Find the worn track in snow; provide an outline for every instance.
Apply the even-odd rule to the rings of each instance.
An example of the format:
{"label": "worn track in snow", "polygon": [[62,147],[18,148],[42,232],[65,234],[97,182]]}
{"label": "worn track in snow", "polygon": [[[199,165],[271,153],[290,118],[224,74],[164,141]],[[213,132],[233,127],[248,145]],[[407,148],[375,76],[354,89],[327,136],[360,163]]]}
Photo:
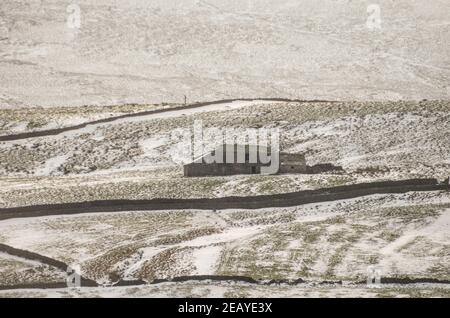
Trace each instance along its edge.
{"label": "worn track in snow", "polygon": [[255,209],[296,206],[306,204],[347,199],[376,194],[403,193],[414,191],[430,191],[449,190],[449,183],[440,183],[435,179],[409,179],[407,180],[378,182],[357,184],[312,190],[307,190],[289,193],[240,197],[205,198],[193,199],[161,199],[139,200],[106,200],[40,205],[6,208],[0,209],[0,220],[15,218],[38,217],[43,216],[106,212],[144,211],[159,210],[181,210],[185,209],[204,210],[239,209]]}
{"label": "worn track in snow", "polygon": [[271,102],[269,101],[278,102],[333,102],[335,101],[315,100],[297,100],[281,98],[255,98],[249,99],[243,98],[241,99],[226,99],[208,102],[197,103],[175,107],[159,109],[117,116],[91,121],[76,125],[53,129],[29,132],[0,136],[0,141],[12,141],[38,137],[53,136],[66,132],[81,129],[91,125],[103,124],[113,122],[121,119],[132,118],[168,112],[180,111],[198,108],[213,105],[223,104],[241,101],[255,102],[260,101]]}

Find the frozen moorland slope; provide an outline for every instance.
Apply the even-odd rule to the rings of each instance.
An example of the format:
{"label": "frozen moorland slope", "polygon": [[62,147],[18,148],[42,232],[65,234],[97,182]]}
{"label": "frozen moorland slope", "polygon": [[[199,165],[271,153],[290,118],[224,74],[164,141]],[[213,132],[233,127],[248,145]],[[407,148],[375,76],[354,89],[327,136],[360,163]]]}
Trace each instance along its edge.
{"label": "frozen moorland slope", "polygon": [[[40,106],[69,106],[138,103],[182,102],[186,94],[189,102],[237,97],[284,97],[308,99],[354,100],[445,99],[450,98],[450,13],[448,0],[379,0],[379,9],[369,6],[372,1],[322,0],[319,6],[316,0],[287,0],[282,2],[265,0],[134,0],[130,1],[90,0],[76,0],[77,7],[65,0],[1,0],[0,8],[0,108]],[[375,18],[379,11],[380,23],[371,28],[366,24]],[[80,24],[78,29],[76,15],[80,11]]]}

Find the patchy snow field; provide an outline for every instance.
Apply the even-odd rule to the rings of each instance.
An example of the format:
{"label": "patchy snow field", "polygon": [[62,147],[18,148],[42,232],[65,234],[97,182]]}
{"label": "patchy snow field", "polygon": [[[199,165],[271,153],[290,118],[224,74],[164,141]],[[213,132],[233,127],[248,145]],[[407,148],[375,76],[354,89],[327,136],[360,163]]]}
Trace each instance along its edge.
{"label": "patchy snow field", "polygon": [[369,288],[364,286],[346,285],[325,285],[303,284],[295,286],[280,285],[260,286],[249,284],[232,283],[196,282],[189,282],[185,283],[166,283],[155,285],[147,285],[132,287],[111,287],[68,289],[38,290],[28,289],[0,291],[0,297],[39,297],[44,298],[49,297],[53,298],[66,297],[88,297],[92,298],[103,297],[118,297],[123,298],[130,297],[147,298],[151,297],[160,298],[164,297],[177,298],[192,298],[222,297],[241,298],[245,297],[254,298],[265,298],[269,295],[274,298],[323,297],[341,298],[346,297],[361,297],[365,298],[382,297],[396,297],[400,298],[411,297],[446,297],[450,297],[450,287],[436,284],[417,284],[409,286],[395,285],[384,286],[380,288]]}
{"label": "patchy snow field", "polygon": [[356,100],[445,99],[450,98],[450,48],[450,14],[447,0],[379,0],[381,28],[369,29],[367,25],[370,15],[367,8],[373,1],[322,0],[319,6],[316,0],[260,1],[215,0],[135,0],[129,1],[79,0],[81,24],[79,29],[67,27],[71,12],[66,0],[10,0],[1,2],[0,25],[0,108],[9,107],[103,105],[134,103],[182,102],[186,94],[189,102],[244,97],[286,97],[306,99]]}
{"label": "patchy snow field", "polygon": [[[391,102],[284,103],[260,102],[224,104],[196,112],[176,112],[170,117],[153,116],[113,122],[59,135],[0,143],[0,206],[5,207],[102,199],[186,198],[239,196],[278,193],[371,181],[434,177],[442,180],[448,176],[450,145],[450,103],[443,101]],[[254,210],[121,212],[4,220],[0,224],[0,243],[37,253],[70,264],[80,264],[85,277],[108,284],[123,280],[146,280],[187,275],[241,275],[263,280],[304,278],[309,282],[336,280],[352,283],[365,281],[369,266],[374,266],[386,277],[400,277],[448,280],[450,259],[450,197],[448,191],[365,196],[361,198],[287,208]],[[242,176],[199,178],[184,178],[179,160],[183,158],[179,141],[171,137],[174,129],[191,129],[195,119],[201,120],[205,128],[280,128],[282,149],[293,152],[305,152],[308,165],[327,162],[344,167],[343,172],[308,175]],[[377,291],[360,286],[276,286],[265,287],[202,282],[105,289],[84,289],[78,292],[57,290],[41,291],[22,290],[1,292],[0,296],[106,296],[110,295],[145,296],[195,295],[210,296],[260,296],[269,290],[279,296],[448,296],[448,285],[385,286]],[[49,269],[33,268],[9,259],[1,261],[4,282],[52,282]]]}
{"label": "patchy snow field", "polygon": [[[68,27],[68,0],[2,0],[0,4],[0,136],[65,127],[110,117],[163,108],[169,112],[123,119],[48,136],[0,143],[0,207],[111,199],[192,198],[271,194],[365,182],[414,178],[448,178],[450,169],[450,13],[447,0],[380,0],[380,28],[370,29],[367,24],[371,1],[317,0],[256,1],[218,0],[135,0],[129,1],[79,0],[81,28]],[[450,193],[442,191],[367,196],[355,199],[282,208],[255,210],[123,212],[1,220],[0,243],[80,266],[84,276],[106,285],[122,280],[151,280],[186,275],[241,275],[260,280],[303,278],[309,283],[296,286],[201,282],[172,283],[127,287],[0,291],[0,297],[32,296],[225,297],[307,297],[312,296],[449,297],[449,284],[393,285],[372,289],[355,283],[365,281],[371,265],[384,277],[450,280]],[[182,162],[190,162],[185,141],[173,137],[176,130],[192,131],[195,120],[201,120],[204,128],[266,129],[279,128],[282,151],[305,153],[308,165],[327,163],[342,167],[344,171],[306,175],[242,176],[200,178],[183,178]],[[40,263],[0,253],[0,285],[63,282],[65,273]],[[241,101],[192,109],[172,110],[183,103],[238,98],[272,98],[276,97],[331,102],[301,102]],[[344,281],[343,285],[318,285],[325,280]]]}
{"label": "patchy snow field", "polygon": [[263,280],[304,278],[309,281],[338,280],[349,282],[360,282],[366,279],[368,266],[376,266],[381,272],[383,277],[429,278],[449,280],[450,244],[450,195],[446,192],[429,192],[367,196],[362,198],[286,208],[254,210],[196,211],[135,212],[109,213],[17,219],[11,219],[0,222],[0,243],[31,251],[72,264],[80,265],[84,276],[105,283],[112,283],[120,279],[141,279],[150,282],[154,279],[188,275],[241,275]]}
{"label": "patchy snow field", "polygon": [[0,108],[0,135],[8,135],[20,133],[54,129],[81,124],[87,122],[117,116],[139,112],[160,109],[164,109],[174,107],[180,105],[172,104],[146,105],[124,104],[126,105],[102,106],[63,107],[41,108],[22,108],[18,109]]}
{"label": "patchy snow field", "polygon": [[0,253],[0,286],[8,286],[22,284],[45,283],[60,282],[64,282],[66,278],[66,273],[47,265],[40,263],[37,261],[29,260],[19,257],[14,256],[1,252]]}
{"label": "patchy snow field", "polygon": [[[424,101],[420,102],[311,103],[238,102],[229,104],[215,105],[211,108],[173,112],[172,116],[166,118],[152,115],[109,123],[69,132],[59,135],[4,142],[0,142],[0,206],[14,206],[99,199],[116,199],[121,198],[136,199],[169,197],[184,198],[268,194],[380,180],[433,177],[442,180],[448,177],[450,168],[450,103],[443,101]],[[200,178],[184,178],[181,161],[190,159],[185,154],[186,143],[172,136],[175,129],[193,130],[194,120],[201,120],[205,128],[280,128],[281,148],[286,151],[306,153],[307,164],[329,163],[342,166],[345,171],[340,173],[326,173],[311,175],[243,176]]]}

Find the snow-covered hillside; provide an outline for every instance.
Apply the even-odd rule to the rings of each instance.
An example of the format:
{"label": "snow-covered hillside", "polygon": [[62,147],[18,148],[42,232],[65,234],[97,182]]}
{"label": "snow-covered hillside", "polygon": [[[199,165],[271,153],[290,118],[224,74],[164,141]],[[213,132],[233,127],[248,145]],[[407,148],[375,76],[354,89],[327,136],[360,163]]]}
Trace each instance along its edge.
{"label": "snow-covered hillside", "polygon": [[[123,119],[108,123],[93,125],[56,135],[13,141],[0,142],[0,173],[4,176],[0,181],[0,206],[17,206],[99,199],[199,198],[204,197],[242,196],[288,192],[364,182],[413,178],[436,178],[442,181],[449,176],[450,133],[447,128],[450,121],[450,103],[445,101],[428,101],[424,102],[409,102],[269,103],[257,102],[225,104],[190,110],[169,110],[165,119],[163,113]],[[270,176],[254,176],[248,175],[199,178],[184,178],[181,159],[189,160],[184,153],[185,142],[173,137],[173,132],[177,129],[192,133],[194,120],[201,120],[204,128],[230,128],[237,129],[277,127],[280,131],[281,150],[295,153],[305,153],[308,165],[330,163],[343,167],[344,171],[309,175],[301,174],[285,174]],[[215,144],[205,145],[213,149]]]}
{"label": "snow-covered hillside", "polygon": [[[448,192],[411,192],[406,194],[373,195],[354,199],[304,205],[295,207],[254,210],[233,210],[205,211],[191,210],[81,214],[5,220],[0,223],[0,243],[35,252],[70,264],[74,263],[80,265],[85,276],[100,282],[110,282],[120,277],[126,279],[143,279],[150,282],[154,279],[188,275],[241,275],[265,280],[276,279],[295,279],[300,277],[309,281],[340,280],[355,282],[365,280],[368,266],[375,265],[382,271],[384,277],[431,278],[445,280],[449,278],[449,211],[450,197]],[[15,274],[6,271],[5,276]]]}
{"label": "snow-covered hillside", "polygon": [[[182,102],[185,94],[190,102],[236,97],[286,97],[308,99],[382,100],[413,99],[446,99],[450,97],[450,12],[447,0],[378,0],[380,24],[371,29],[367,25],[378,11],[369,6],[373,1],[329,0],[295,0],[280,1],[258,0],[143,0],[121,1],[99,0],[2,0],[0,6],[0,107],[89,105],[100,104]],[[80,29],[76,22],[77,7],[72,5],[78,5],[80,10]]]}

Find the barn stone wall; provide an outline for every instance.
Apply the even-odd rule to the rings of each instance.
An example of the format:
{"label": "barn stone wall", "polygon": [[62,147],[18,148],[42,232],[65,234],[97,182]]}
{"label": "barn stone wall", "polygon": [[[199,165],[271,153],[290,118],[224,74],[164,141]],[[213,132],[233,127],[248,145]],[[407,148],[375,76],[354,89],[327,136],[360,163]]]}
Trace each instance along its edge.
{"label": "barn stone wall", "polygon": [[[220,176],[244,174],[260,174],[262,166],[270,166],[270,164],[253,163],[249,162],[241,163],[205,163],[202,158],[194,162],[184,166],[184,176],[189,177],[216,176]],[[278,173],[307,173],[308,171],[306,164],[305,156],[303,154],[281,153],[279,155],[279,165]],[[235,148],[233,148],[234,154],[234,158],[236,161],[236,153],[239,151]],[[225,147],[223,152],[225,153]],[[225,155],[224,156],[224,162],[225,160]]]}
{"label": "barn stone wall", "polygon": [[213,163],[209,164],[199,163],[193,163],[184,166],[184,175],[188,177],[216,176],[221,176],[243,174],[259,174],[261,171],[261,164],[237,163],[230,164],[222,163]]}
{"label": "barn stone wall", "polygon": [[306,173],[307,169],[305,157],[303,154],[287,153],[280,153],[280,166],[279,173]]}

